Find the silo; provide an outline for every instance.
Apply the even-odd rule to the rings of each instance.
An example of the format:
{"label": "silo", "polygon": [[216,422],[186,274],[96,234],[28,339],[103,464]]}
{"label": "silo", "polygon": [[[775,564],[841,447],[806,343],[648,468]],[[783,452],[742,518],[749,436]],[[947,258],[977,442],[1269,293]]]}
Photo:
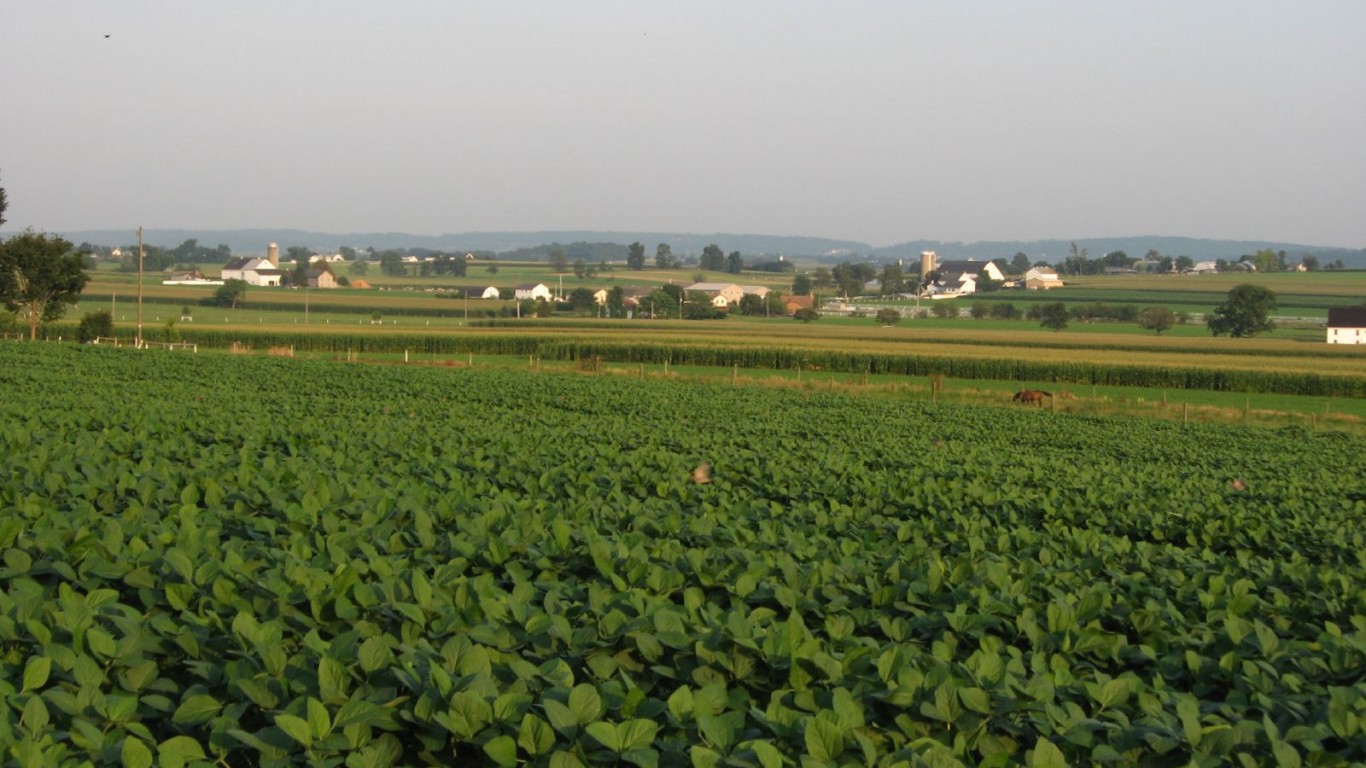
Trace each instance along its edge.
{"label": "silo", "polygon": [[279,245],[273,242],[268,245],[267,259],[273,266],[278,268],[279,264]]}
{"label": "silo", "polygon": [[923,281],[928,274],[936,269],[936,263],[937,255],[935,251],[927,250],[921,252],[921,269],[920,274]]}

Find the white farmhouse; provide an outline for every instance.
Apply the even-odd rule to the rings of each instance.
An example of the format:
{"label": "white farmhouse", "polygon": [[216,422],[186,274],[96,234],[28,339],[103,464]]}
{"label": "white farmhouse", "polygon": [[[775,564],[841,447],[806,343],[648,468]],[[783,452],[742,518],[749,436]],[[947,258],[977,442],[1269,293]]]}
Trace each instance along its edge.
{"label": "white farmhouse", "polygon": [[719,308],[724,308],[737,303],[745,294],[744,288],[737,284],[727,283],[699,282],[686,287],[684,292],[700,292],[706,294],[710,299],[713,306]]}
{"label": "white farmhouse", "polygon": [[996,282],[1004,282],[1005,275],[995,263],[988,261],[965,260],[967,261],[945,261],[938,264],[935,269],[940,275],[938,293],[950,295],[965,295],[977,292],[977,282],[984,277]]}
{"label": "white farmhouse", "polygon": [[514,298],[518,300],[534,300],[538,299],[546,301],[553,301],[553,295],[549,288],[543,283],[525,283],[514,287]]}
{"label": "white farmhouse", "polygon": [[280,286],[282,278],[282,273],[277,264],[266,258],[234,258],[223,266],[221,273],[221,280],[238,279],[255,286]]}
{"label": "white farmhouse", "polygon": [[1035,267],[1027,271],[1025,275],[1025,288],[1032,290],[1047,290],[1065,285],[1053,268]]}
{"label": "white farmhouse", "polygon": [[1327,343],[1334,344],[1366,344],[1366,306],[1359,307],[1336,307],[1328,309],[1327,332]]}

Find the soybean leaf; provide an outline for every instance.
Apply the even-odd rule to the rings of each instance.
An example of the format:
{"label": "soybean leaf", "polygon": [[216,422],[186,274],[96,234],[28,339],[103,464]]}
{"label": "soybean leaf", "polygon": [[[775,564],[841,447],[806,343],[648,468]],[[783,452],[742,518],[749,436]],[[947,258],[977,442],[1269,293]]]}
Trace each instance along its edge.
{"label": "soybean leaf", "polygon": [[805,733],[805,743],[808,755],[818,760],[829,761],[834,761],[843,753],[845,746],[840,727],[834,721],[821,717],[808,718]]}
{"label": "soybean leaf", "polygon": [[519,729],[517,744],[529,755],[538,756],[547,753],[555,742],[554,732],[545,721],[528,712],[522,719]]}
{"label": "soybean leaf", "polygon": [[973,687],[967,688],[960,688],[958,691],[959,697],[962,702],[969,710],[983,714],[991,714],[991,703],[989,694],[981,688]]}
{"label": "soybean leaf", "polygon": [[568,707],[574,719],[578,724],[583,725],[590,723],[601,717],[603,711],[601,698],[596,689],[590,684],[579,684],[572,689],[568,698]]}
{"label": "soybean leaf", "polygon": [[126,737],[120,749],[120,757],[123,768],[150,768],[153,764],[153,756],[149,747],[137,738]]}
{"label": "soybean leaf", "polygon": [[166,740],[158,745],[157,754],[158,765],[162,768],[181,768],[190,761],[205,759],[206,755],[201,744],[189,736],[179,735]]}
{"label": "soybean leaf", "polygon": [[486,755],[498,765],[507,768],[517,765],[517,744],[510,735],[500,735],[486,743],[483,748]]}
{"label": "soybean leaf", "polygon": [[616,724],[603,721],[597,721],[587,724],[585,730],[589,735],[609,750],[619,754],[622,750],[622,738]]}
{"label": "soybean leaf", "polygon": [[1030,768],[1067,768],[1067,762],[1061,750],[1050,741],[1045,738],[1040,738],[1036,743],[1034,748],[1029,754],[1027,764]]}
{"label": "soybean leaf", "polygon": [[43,656],[31,658],[25,667],[23,675],[22,692],[37,690],[46,684],[50,673],[51,661],[49,657]]}
{"label": "soybean leaf", "polygon": [[221,709],[221,704],[212,696],[200,694],[191,696],[184,700],[173,714],[172,719],[177,725],[194,725],[206,722],[214,717]]}
{"label": "soybean leaf", "polygon": [[290,714],[281,713],[276,715],[275,724],[285,733],[304,747],[310,747],[314,740],[312,728],[307,720]]}

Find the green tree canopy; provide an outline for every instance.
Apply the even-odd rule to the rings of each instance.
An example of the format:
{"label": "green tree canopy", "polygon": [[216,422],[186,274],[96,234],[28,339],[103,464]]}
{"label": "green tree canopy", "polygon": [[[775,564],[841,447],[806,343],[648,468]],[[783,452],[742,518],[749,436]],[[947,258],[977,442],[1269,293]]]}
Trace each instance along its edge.
{"label": "green tree canopy", "polygon": [[576,313],[587,315],[592,314],[597,308],[594,292],[590,289],[586,287],[579,287],[571,291],[568,297],[568,302]]}
{"label": "green tree canopy", "polygon": [[1227,335],[1234,337],[1250,337],[1260,333],[1274,330],[1274,324],[1270,319],[1270,314],[1277,306],[1275,293],[1260,285],[1242,284],[1230,289],[1225,302],[1216,307],[1206,321],[1207,326],[1214,336]]}
{"label": "green tree canopy", "polygon": [[798,296],[807,296],[811,294],[812,287],[812,280],[810,276],[804,273],[799,273],[794,276],[792,287],[793,295]]}
{"label": "green tree canopy", "polygon": [[889,295],[904,292],[906,280],[902,267],[895,262],[884,265],[880,278],[882,295]]}
{"label": "green tree canopy", "polygon": [[677,266],[672,254],[671,246],[666,243],[658,243],[655,256],[655,264],[656,268],[663,269],[672,268]]}
{"label": "green tree canopy", "polygon": [[723,271],[726,266],[726,257],[720,246],[713,244],[705,246],[701,255],[699,263],[699,267],[704,270],[713,271]]}
{"label": "green tree canopy", "polygon": [[1140,327],[1155,331],[1157,335],[1175,325],[1175,314],[1171,309],[1164,307],[1150,307],[1140,312],[1138,320]]}
{"label": "green tree canopy", "polygon": [[1041,326],[1056,331],[1066,328],[1068,323],[1068,314],[1066,306],[1061,302],[1054,302],[1042,306],[1039,313]]}
{"label": "green tree canopy", "polygon": [[403,276],[407,274],[407,270],[401,255],[398,252],[390,250],[383,253],[380,258],[380,266],[382,274],[389,276]]}
{"label": "green tree canopy", "polygon": [[216,289],[211,300],[214,305],[235,308],[245,299],[247,286],[245,281],[238,279],[229,279],[221,286]]}
{"label": "green tree canopy", "polygon": [[78,326],[78,340],[83,343],[96,341],[99,337],[111,338],[115,336],[113,316],[109,310],[94,311],[83,315]]}
{"label": "green tree canopy", "polygon": [[637,270],[643,269],[645,262],[645,248],[643,244],[637,241],[630,244],[626,261],[628,269]]}
{"label": "green tree canopy", "polygon": [[74,251],[71,243],[60,237],[28,229],[0,244],[0,303],[15,313],[28,324],[30,339],[35,339],[39,323],[58,319],[63,315],[67,305],[75,303],[88,280],[83,258]]}

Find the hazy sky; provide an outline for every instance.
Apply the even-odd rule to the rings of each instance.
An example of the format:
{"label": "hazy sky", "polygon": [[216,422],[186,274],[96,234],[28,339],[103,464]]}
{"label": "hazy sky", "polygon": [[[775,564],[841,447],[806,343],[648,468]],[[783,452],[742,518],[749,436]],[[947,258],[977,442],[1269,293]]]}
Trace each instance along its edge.
{"label": "hazy sky", "polygon": [[10,199],[7,229],[292,227],[335,232],[583,229],[753,233],[848,238],[883,245],[914,239],[973,240],[1175,235],[1366,247],[1366,3],[1361,0],[980,2],[745,0],[444,1],[254,0],[5,0],[0,27],[0,180]]}

